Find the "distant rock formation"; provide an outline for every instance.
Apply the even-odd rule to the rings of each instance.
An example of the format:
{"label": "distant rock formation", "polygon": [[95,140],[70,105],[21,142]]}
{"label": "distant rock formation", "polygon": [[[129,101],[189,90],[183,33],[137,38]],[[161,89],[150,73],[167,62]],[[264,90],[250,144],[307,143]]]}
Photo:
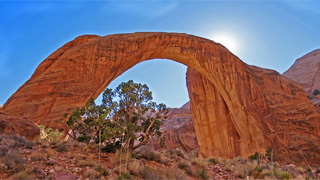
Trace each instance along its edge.
{"label": "distant rock formation", "polygon": [[149,145],[155,149],[158,150],[162,148],[167,149],[174,149],[178,148],[186,152],[190,152],[198,147],[195,131],[193,126],[192,115],[190,108],[190,103],[188,102],[180,108],[169,108],[169,113],[167,114],[168,118],[162,121],[163,123],[160,130],[164,133],[162,134],[163,142],[163,147],[160,147],[161,143],[159,138],[154,138],[153,140],[149,141]]}
{"label": "distant rock formation", "polygon": [[319,89],[320,91],[320,49],[317,49],[307,54],[296,60],[294,64],[286,71],[283,74],[284,76],[297,82],[302,85],[305,89],[307,93],[308,96],[314,96],[313,93],[315,89]]}
{"label": "distant rock formation", "polygon": [[319,97],[316,97],[317,93],[317,89],[320,94],[320,49],[317,49],[307,54],[296,60],[294,64],[286,71],[282,74],[286,77],[297,82],[303,86],[309,98],[312,102],[315,105],[320,103],[320,101]]}
{"label": "distant rock formation", "polygon": [[[15,92],[4,105],[0,111],[8,115],[24,118],[30,121],[59,129],[66,128],[64,114],[72,112],[75,108],[84,106],[89,99],[98,97],[113,80],[127,70],[139,63],[147,60],[160,58],[165,59],[170,59],[188,66],[187,81],[194,127],[197,137],[200,157],[207,157],[218,156],[228,158],[239,156],[247,157],[256,152],[265,152],[266,146],[272,146],[282,159],[290,162],[303,160],[301,153],[311,163],[318,163],[320,159],[319,125],[320,117],[315,108],[307,98],[304,89],[299,85],[274,71],[247,65],[221,45],[210,40],[190,35],[178,33],[138,33],[110,35],[102,37],[93,35],[81,36],[61,47],[40,64],[30,79]],[[26,131],[23,126],[19,131]]]}

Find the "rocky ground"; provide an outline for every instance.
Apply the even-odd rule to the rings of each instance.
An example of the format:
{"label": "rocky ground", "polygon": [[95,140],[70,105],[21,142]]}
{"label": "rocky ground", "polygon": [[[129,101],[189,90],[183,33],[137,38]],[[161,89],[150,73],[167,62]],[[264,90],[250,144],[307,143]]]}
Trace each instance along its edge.
{"label": "rocky ground", "polygon": [[227,160],[220,158],[214,158],[202,159],[196,157],[196,152],[192,152],[187,154],[178,149],[165,150],[160,152],[154,151],[149,148],[145,147],[131,154],[124,153],[101,153],[99,162],[99,153],[97,144],[86,144],[73,141],[69,142],[52,141],[32,142],[26,140],[16,135],[2,135],[0,138],[0,154],[1,158],[0,171],[0,179],[105,179],[241,179],[245,178],[256,179],[286,179],[291,178],[298,179],[313,178],[320,178],[320,169],[315,167],[302,167],[291,164],[287,165],[275,163],[271,163],[264,159],[258,163],[258,160],[246,159],[239,157]]}

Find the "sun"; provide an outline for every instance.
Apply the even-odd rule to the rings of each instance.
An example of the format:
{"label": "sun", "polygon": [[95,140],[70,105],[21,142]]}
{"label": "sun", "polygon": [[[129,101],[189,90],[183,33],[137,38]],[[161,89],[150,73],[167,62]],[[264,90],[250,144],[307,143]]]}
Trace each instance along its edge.
{"label": "sun", "polygon": [[237,47],[237,43],[236,41],[232,36],[224,34],[219,34],[215,35],[211,38],[210,39],[214,41],[223,45],[224,46],[230,51],[235,54],[236,54],[238,49]]}

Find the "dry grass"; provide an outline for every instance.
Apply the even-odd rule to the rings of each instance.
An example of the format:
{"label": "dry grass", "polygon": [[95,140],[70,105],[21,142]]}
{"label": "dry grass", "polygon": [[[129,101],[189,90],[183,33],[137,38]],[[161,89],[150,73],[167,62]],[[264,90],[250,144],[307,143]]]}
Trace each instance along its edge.
{"label": "dry grass", "polygon": [[23,180],[30,179],[34,179],[34,177],[33,172],[34,168],[30,166],[27,167],[23,170],[12,175],[12,179],[19,179]]}
{"label": "dry grass", "polygon": [[143,158],[147,160],[159,162],[161,162],[161,154],[155,151],[150,148],[145,147],[143,148],[142,148],[134,154],[138,158]]}
{"label": "dry grass", "polygon": [[34,161],[40,161],[44,159],[45,157],[46,159],[46,154],[43,152],[37,151],[33,151],[30,157],[31,160]]}
{"label": "dry grass", "polygon": [[194,165],[195,165],[201,168],[206,169],[208,167],[208,163],[207,159],[197,158],[195,158],[191,161],[193,166]]}

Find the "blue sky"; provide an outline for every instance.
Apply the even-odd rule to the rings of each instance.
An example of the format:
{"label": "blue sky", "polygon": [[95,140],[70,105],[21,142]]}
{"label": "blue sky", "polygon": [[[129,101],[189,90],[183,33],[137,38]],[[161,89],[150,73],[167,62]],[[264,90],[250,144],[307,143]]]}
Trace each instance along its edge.
{"label": "blue sky", "polygon": [[[188,33],[214,40],[220,36],[228,37],[234,46],[232,51],[245,62],[249,64],[276,70],[282,73],[291,66],[296,59],[309,52],[320,47],[320,3],[316,1],[216,1],[186,1],[182,0],[176,1],[122,1],[30,1],[0,1],[0,104],[4,104],[7,99],[30,77],[38,65],[48,56],[62,45],[80,35],[89,34],[105,35],[119,33],[127,33],[145,31],[170,32]],[[115,87],[121,82],[131,79],[148,84],[153,93],[156,102],[163,102],[171,107],[178,107],[188,101],[187,89],[185,82],[186,66],[167,60],[155,60],[141,63],[126,72],[121,76],[111,83],[110,87]]]}

